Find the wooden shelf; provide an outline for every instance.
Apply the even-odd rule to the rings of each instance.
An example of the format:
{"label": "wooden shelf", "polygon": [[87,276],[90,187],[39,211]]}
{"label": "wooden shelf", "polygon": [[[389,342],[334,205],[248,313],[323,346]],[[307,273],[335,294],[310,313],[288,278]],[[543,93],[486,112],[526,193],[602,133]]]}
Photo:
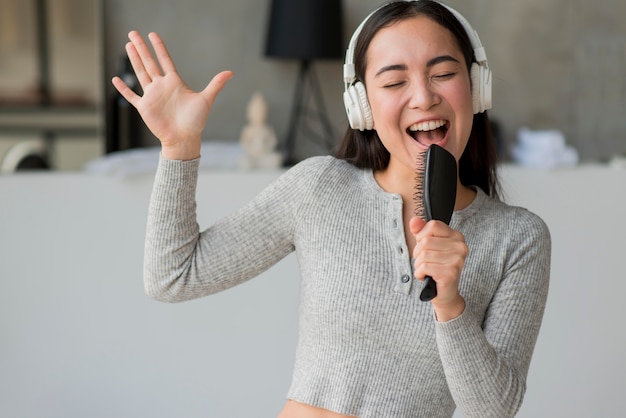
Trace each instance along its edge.
{"label": "wooden shelf", "polygon": [[101,111],[95,106],[77,107],[51,106],[49,107],[0,107],[0,134],[21,135],[30,135],[40,133],[54,136],[58,135],[69,136],[98,136],[101,132],[102,128]]}

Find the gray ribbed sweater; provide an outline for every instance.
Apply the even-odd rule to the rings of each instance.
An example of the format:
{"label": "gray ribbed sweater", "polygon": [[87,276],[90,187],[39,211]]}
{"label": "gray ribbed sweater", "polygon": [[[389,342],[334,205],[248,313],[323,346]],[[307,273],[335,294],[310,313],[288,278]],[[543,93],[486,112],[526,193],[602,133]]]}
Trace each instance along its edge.
{"label": "gray ribbed sweater", "polygon": [[471,206],[454,213],[450,226],[464,234],[470,253],[462,272],[460,291],[467,304],[462,316],[445,323],[435,321],[431,304],[418,301],[422,282],[410,279],[412,272],[402,221],[402,201],[399,195],[386,193],[377,185],[370,170],[362,170],[332,157],[313,157],[290,169],[246,206],[200,233],[196,218],[195,193],[199,161],[160,161],[149,210],[145,254],[145,288],[151,297],[170,302],[188,300],[221,291],[256,276],[295,250],[301,270],[301,289],[299,313],[299,334],[293,378],[287,398],[362,418],[450,417],[457,405],[467,417],[513,417],[522,402],[530,360],[540,326],[548,290],[551,242],[547,226],[534,214],[490,198],[480,190]]}

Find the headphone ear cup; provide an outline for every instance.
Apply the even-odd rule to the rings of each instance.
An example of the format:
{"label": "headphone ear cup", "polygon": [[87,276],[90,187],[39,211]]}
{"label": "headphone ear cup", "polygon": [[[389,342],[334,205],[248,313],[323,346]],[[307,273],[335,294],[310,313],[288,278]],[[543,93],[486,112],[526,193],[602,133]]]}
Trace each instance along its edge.
{"label": "headphone ear cup", "polygon": [[491,109],[492,105],[492,99],[491,95],[492,87],[491,72],[488,67],[477,63],[472,63],[470,70],[470,74],[472,86],[472,97],[474,114],[481,113],[488,109]]}
{"label": "headphone ear cup", "polygon": [[344,93],[344,103],[351,128],[361,130],[369,130],[373,128],[373,120],[365,88],[361,82],[357,82],[348,87]]}
{"label": "headphone ear cup", "polygon": [[470,73],[472,89],[472,96],[473,110],[474,114],[481,113],[482,111],[482,96],[481,91],[480,68],[477,63],[472,63],[470,69]]}
{"label": "headphone ear cup", "polygon": [[358,96],[353,86],[349,86],[344,92],[343,96],[345,108],[349,123],[351,128],[361,130],[364,124],[364,122],[359,108],[358,101]]}

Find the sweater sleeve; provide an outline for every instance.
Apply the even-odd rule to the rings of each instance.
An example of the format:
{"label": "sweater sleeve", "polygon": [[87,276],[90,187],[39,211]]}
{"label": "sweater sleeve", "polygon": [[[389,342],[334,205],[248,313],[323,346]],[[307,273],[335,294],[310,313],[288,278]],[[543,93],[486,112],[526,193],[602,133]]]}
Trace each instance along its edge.
{"label": "sweater sleeve", "polygon": [[509,251],[509,256],[501,282],[489,305],[484,321],[480,322],[479,316],[467,308],[461,316],[452,321],[436,323],[437,341],[446,376],[453,398],[466,417],[513,417],[520,408],[526,389],[526,378],[543,315],[548,291],[551,249],[551,241],[548,228],[539,217],[520,208],[516,216],[517,226]]}
{"label": "sweater sleeve", "polygon": [[245,206],[200,232],[196,217],[196,194],[199,160],[187,161],[173,161],[160,158],[149,206],[144,255],[144,286],[147,294],[158,300],[169,302],[177,302],[209,295],[237,285],[263,272],[294,250],[293,235],[298,206],[302,201],[307,189],[306,182],[309,163],[302,163],[282,175]]}

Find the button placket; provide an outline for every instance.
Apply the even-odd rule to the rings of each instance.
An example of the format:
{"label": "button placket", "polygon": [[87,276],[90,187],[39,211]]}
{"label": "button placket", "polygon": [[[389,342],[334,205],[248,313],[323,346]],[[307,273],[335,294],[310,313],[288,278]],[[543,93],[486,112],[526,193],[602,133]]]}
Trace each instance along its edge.
{"label": "button placket", "polygon": [[413,281],[409,263],[407,261],[407,255],[408,249],[406,243],[402,221],[402,199],[396,195],[391,199],[390,206],[391,210],[390,212],[393,216],[390,223],[392,229],[391,233],[392,241],[396,246],[394,253],[396,259],[395,262],[396,270],[393,278],[394,282],[394,291],[405,294],[410,295]]}

